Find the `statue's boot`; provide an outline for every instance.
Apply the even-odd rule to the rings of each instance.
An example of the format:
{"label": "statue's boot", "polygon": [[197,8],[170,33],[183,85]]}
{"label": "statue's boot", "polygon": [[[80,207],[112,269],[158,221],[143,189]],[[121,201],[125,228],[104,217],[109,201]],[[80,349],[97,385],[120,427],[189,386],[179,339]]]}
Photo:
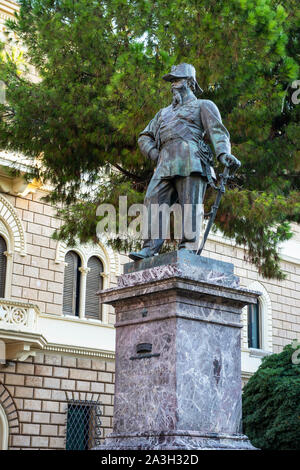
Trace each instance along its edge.
{"label": "statue's boot", "polygon": [[197,243],[194,239],[192,242],[181,242],[178,247],[178,250],[182,250],[183,249],[191,252],[195,252],[196,253],[199,243],[197,239]]}
{"label": "statue's boot", "polygon": [[133,252],[129,253],[129,258],[135,261],[139,260],[153,256],[153,255],[152,251],[148,248],[144,248],[138,252]]}

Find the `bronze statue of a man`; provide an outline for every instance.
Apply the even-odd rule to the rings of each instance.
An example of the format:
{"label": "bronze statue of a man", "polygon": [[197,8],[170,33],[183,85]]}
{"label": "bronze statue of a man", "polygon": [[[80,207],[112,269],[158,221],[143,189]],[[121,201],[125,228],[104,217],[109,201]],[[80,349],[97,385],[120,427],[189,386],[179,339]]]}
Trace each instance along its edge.
{"label": "bronze statue of a man", "polygon": [[[163,77],[167,81],[171,82],[173,98],[172,104],[160,110],[141,133],[138,142],[141,152],[146,156],[157,162],[156,169],[147,189],[144,203],[148,210],[148,226],[149,233],[141,251],[129,253],[130,259],[137,260],[152,256],[158,253],[164,241],[163,238],[152,239],[150,234],[151,218],[151,206],[166,204],[170,206],[175,202],[179,203],[182,208],[184,218],[184,208],[187,204],[198,208],[203,202],[207,184],[212,184],[215,177],[213,166],[213,155],[208,143],[212,146],[216,156],[222,164],[235,168],[240,167],[240,162],[231,153],[230,136],[222,121],[218,108],[211,100],[196,99],[195,93],[202,91],[197,82],[195,68],[189,64],[183,63],[172,67],[171,72]],[[183,230],[182,238],[179,245],[179,249],[187,247],[194,239],[187,239]],[[193,219],[197,216],[197,211],[193,210]],[[191,220],[194,227],[196,220]]]}

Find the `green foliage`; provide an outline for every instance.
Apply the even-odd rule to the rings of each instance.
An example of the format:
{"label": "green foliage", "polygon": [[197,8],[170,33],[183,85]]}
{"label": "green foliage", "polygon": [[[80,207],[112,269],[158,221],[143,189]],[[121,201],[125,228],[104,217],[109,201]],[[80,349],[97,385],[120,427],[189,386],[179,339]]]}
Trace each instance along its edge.
{"label": "green foliage", "polygon": [[[51,182],[54,188],[50,198],[53,203],[63,203],[65,207],[60,213],[65,223],[58,236],[70,242],[76,235],[83,241],[95,236],[94,210],[99,203],[115,201],[125,188],[133,202],[140,202],[153,170],[153,164],[142,157],[137,147],[137,135],[160,108],[170,103],[170,86],[161,79],[174,63],[189,62],[195,65],[199,82],[204,91],[203,98],[212,99],[219,107],[225,124],[231,133],[232,151],[242,162],[242,167],[226,194],[216,220],[216,226],[226,234],[249,247],[248,256],[264,276],[282,278],[277,251],[278,244],[290,237],[289,221],[300,222],[300,175],[299,128],[300,106],[293,104],[291,82],[298,78],[300,14],[295,0],[287,0],[281,4],[275,0],[20,0],[21,8],[16,20],[8,22],[9,27],[26,47],[24,61],[36,68],[41,80],[33,82],[24,72],[20,74],[20,65],[14,55],[4,54],[0,57],[0,77],[7,85],[7,103],[0,106],[0,147],[19,152],[33,159],[40,159],[33,175]],[[112,176],[110,183],[103,188],[103,172]],[[209,207],[214,196],[208,193],[207,202]]]}
{"label": "green foliage", "polygon": [[300,365],[293,362],[292,356],[296,351],[296,347],[294,343],[287,345],[281,353],[277,354],[273,354],[264,358],[261,365],[254,375],[250,378],[243,391],[243,425],[245,434],[249,437],[253,445],[263,450],[300,450],[300,404],[299,400],[300,392]]}

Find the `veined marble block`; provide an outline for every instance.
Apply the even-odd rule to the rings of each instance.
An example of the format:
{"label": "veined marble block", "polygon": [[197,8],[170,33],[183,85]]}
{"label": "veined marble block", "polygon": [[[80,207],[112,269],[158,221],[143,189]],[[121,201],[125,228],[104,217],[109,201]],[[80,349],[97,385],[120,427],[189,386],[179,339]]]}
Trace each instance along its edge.
{"label": "veined marble block", "polygon": [[232,264],[200,257],[186,250],[182,250],[125,265],[125,274],[119,277],[119,287],[99,292],[101,302],[113,305],[116,310],[116,376],[113,432],[98,449],[253,449],[247,437],[241,434],[241,321],[241,309],[248,304],[255,303],[260,293],[240,288],[238,278],[234,276]]}

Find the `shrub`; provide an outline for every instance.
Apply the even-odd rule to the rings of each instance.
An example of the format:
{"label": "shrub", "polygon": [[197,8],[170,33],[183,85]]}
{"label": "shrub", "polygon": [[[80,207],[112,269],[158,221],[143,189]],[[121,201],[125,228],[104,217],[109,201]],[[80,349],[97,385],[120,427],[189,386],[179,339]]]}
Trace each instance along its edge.
{"label": "shrub", "polygon": [[244,432],[249,438],[251,442],[254,446],[263,450],[300,450],[300,364],[295,363],[296,347],[293,343],[286,346],[280,354],[273,354],[264,358],[261,365],[245,386],[243,393],[243,424]]}

